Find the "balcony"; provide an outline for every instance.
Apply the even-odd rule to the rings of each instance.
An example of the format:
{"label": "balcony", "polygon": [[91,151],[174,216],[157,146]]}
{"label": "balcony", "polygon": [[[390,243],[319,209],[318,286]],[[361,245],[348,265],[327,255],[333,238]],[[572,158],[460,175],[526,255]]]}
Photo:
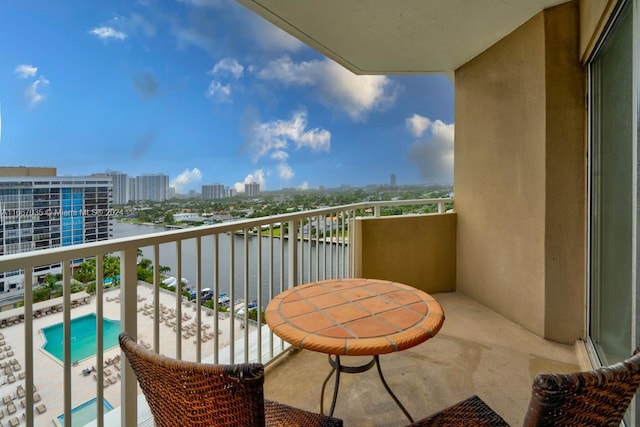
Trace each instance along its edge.
{"label": "balcony", "polygon": [[[381,356],[381,365],[386,381],[414,419],[419,419],[475,394],[483,399],[511,425],[521,425],[527,410],[533,378],[537,372],[574,372],[580,369],[577,347],[559,344],[541,339],[480,304],[457,292],[432,294],[442,306],[446,317],[443,327],[434,338],[409,350]],[[325,355],[304,350],[285,355],[266,370],[265,397],[309,410],[318,411],[321,385],[329,371],[328,361]],[[368,372],[355,375],[343,374],[334,415],[342,419],[345,426],[405,426],[408,421],[386,392],[374,369]],[[325,412],[330,400],[333,381],[329,381],[325,397]]]}
{"label": "balcony", "polygon": [[[455,213],[445,213],[453,199],[435,199],[356,204],[80,245],[6,256],[0,259],[0,272],[20,271],[24,278],[24,306],[0,314],[0,326],[8,349],[3,352],[5,362],[16,358],[19,368],[10,363],[0,395],[11,395],[21,383],[26,391],[24,406],[15,414],[23,425],[50,425],[52,418],[70,420],[75,409],[95,397],[99,403],[106,399],[114,409],[108,412],[98,404],[95,425],[150,425],[148,408],[139,396],[135,378],[126,365],[116,361],[119,353],[102,322],[96,322],[94,351],[89,356],[76,357],[71,320],[89,314],[120,321],[119,330],[126,330],[157,352],[182,359],[218,363],[259,361],[267,365],[265,397],[318,412],[320,388],[329,367],[325,355],[304,351],[289,351],[288,345],[272,335],[266,325],[257,325],[239,303],[255,300],[260,313],[273,296],[287,288],[315,280],[356,276],[379,277],[411,284],[437,296],[448,318],[438,336],[412,349],[382,357],[382,366],[391,387],[416,419],[477,393],[510,422],[520,423],[527,406],[532,378],[539,371],[576,371],[579,364],[574,347],[545,341],[465,296],[455,293]],[[374,370],[358,375],[343,374],[336,415],[348,425],[402,425],[407,420],[383,390]],[[110,287],[111,279],[99,286],[87,305],[71,293],[74,261],[83,258],[96,258],[96,277],[106,278],[105,253],[120,256],[120,287]],[[34,271],[47,264],[62,264],[64,297],[45,304],[33,302]],[[181,279],[187,271],[194,272],[196,279],[188,285],[197,295],[193,301],[162,288],[160,268],[168,257],[173,260],[172,275]],[[60,360],[44,349],[43,326],[62,323]],[[200,290],[210,287],[216,295],[227,293],[231,303],[227,312],[218,307],[196,309],[202,306]],[[380,217],[386,208],[416,204],[435,214]],[[138,248],[152,261],[153,284],[137,281]],[[408,248],[413,253],[396,260],[388,254]],[[181,280],[174,281],[179,294],[184,290]],[[43,402],[47,409],[43,414],[35,409]]]}

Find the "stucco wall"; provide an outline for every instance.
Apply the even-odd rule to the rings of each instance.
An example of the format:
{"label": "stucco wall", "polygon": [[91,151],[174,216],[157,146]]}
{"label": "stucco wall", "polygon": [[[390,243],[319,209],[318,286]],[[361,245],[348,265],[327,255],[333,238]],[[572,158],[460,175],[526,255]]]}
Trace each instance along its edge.
{"label": "stucco wall", "polygon": [[455,291],[456,237],[456,213],[370,218],[356,218],[356,257],[355,276],[391,280],[410,285],[429,293]]}
{"label": "stucco wall", "polygon": [[541,336],[567,343],[581,336],[584,325],[584,123],[584,77],[578,65],[577,3],[573,2],[539,13],[509,35],[456,71],[455,116],[456,125],[454,181],[456,210],[458,214],[457,247],[457,289]]}
{"label": "stucco wall", "polygon": [[605,25],[619,0],[580,0],[580,53],[582,61],[586,62],[603,30]]}
{"label": "stucco wall", "polygon": [[586,304],[586,278],[587,168],[586,107],[585,92],[586,70],[580,63],[577,51],[579,27],[577,3],[559,6],[545,12],[546,53],[545,57],[546,71],[546,169],[545,280],[545,336],[556,341],[569,342],[585,336]]}

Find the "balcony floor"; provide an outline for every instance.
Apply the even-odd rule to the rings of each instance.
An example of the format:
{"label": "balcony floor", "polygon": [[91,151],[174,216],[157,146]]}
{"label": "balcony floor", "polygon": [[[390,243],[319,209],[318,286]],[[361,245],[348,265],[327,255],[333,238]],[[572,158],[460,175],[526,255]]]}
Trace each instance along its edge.
{"label": "balcony floor", "polygon": [[[545,341],[473,300],[456,293],[434,294],[443,307],[446,319],[442,328],[436,337],[409,350],[380,356],[382,370],[389,385],[413,417],[419,419],[476,393],[511,425],[521,425],[528,406],[533,379],[538,372],[574,372],[581,369],[576,347]],[[319,413],[321,385],[330,369],[326,355],[305,350],[289,352],[266,369],[265,398]],[[343,419],[345,426],[402,426],[409,422],[386,392],[375,369],[359,374],[342,374],[338,399],[334,415]],[[334,378],[326,385],[325,412],[330,404]],[[367,358],[345,358],[344,364],[359,364]]]}

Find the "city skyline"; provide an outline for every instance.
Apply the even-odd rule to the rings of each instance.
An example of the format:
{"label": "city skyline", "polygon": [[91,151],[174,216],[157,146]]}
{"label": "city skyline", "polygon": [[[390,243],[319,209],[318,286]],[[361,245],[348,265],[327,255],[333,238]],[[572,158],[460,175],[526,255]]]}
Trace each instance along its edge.
{"label": "city skyline", "polygon": [[453,85],[446,76],[356,76],[235,3],[227,0],[117,1],[104,4],[75,1],[8,1],[0,4],[0,109],[0,157],[4,165],[55,166],[61,175],[80,176],[108,170],[122,170],[131,175],[163,170],[178,193],[200,190],[201,186],[218,182],[243,190],[245,182],[259,182],[261,191],[295,188],[338,187],[344,183],[356,186],[388,182],[389,173],[395,173],[399,184],[451,184],[453,180]]}

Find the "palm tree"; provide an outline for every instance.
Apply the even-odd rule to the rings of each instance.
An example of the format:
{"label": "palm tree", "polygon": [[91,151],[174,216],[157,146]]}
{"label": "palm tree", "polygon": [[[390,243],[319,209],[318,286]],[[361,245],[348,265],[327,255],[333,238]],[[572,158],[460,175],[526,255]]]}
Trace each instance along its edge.
{"label": "palm tree", "polygon": [[84,261],[75,272],[73,276],[76,280],[85,284],[92,281],[96,279],[96,266],[95,259],[91,259],[87,261]]}
{"label": "palm tree", "polygon": [[118,257],[110,255],[105,255],[103,259],[103,267],[104,279],[112,279],[112,284],[115,286],[119,286],[120,266],[120,260]]}

